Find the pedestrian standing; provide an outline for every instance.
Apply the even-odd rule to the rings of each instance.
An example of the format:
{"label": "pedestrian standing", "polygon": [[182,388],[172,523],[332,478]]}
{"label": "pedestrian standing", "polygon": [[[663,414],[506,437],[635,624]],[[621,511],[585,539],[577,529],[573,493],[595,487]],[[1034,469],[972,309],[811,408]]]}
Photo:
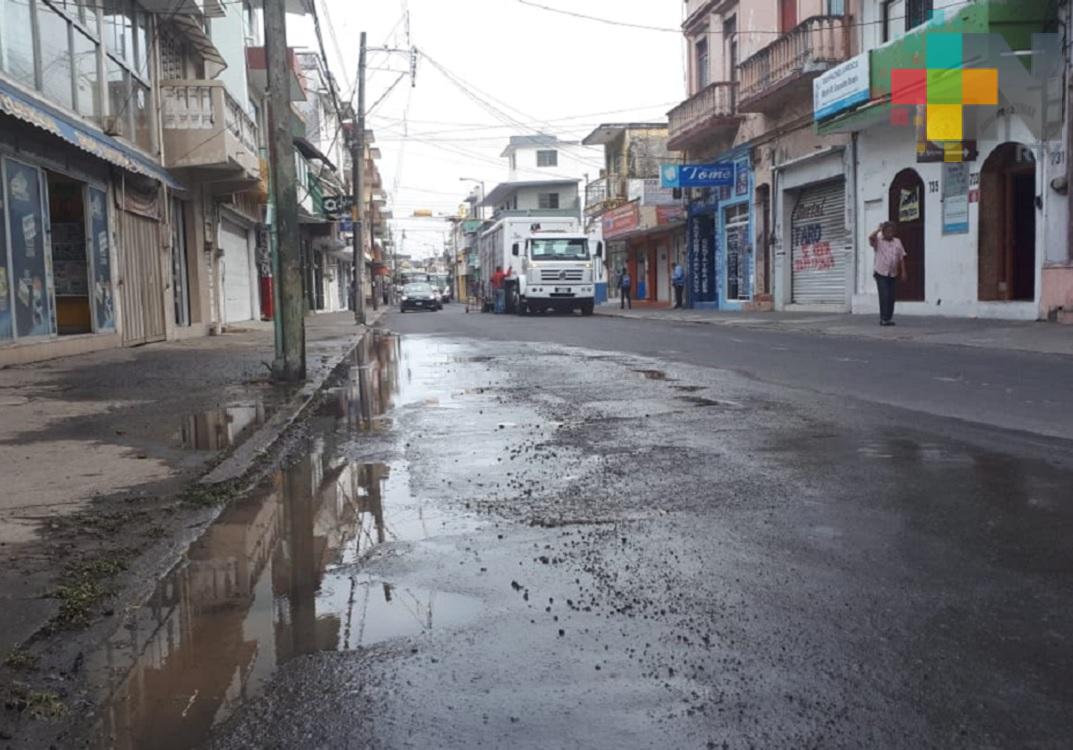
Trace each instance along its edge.
{"label": "pedestrian standing", "polygon": [[620,309],[624,309],[628,306],[632,310],[631,288],[632,280],[627,269],[623,268],[620,277],[619,286],[621,294],[620,303]]}
{"label": "pedestrian standing", "polygon": [[907,254],[901,242],[897,237],[895,223],[887,221],[881,224],[878,229],[869,236],[869,242],[874,250],[874,277],[878,288],[881,326],[895,326],[893,318],[896,294],[896,283],[899,278],[904,282],[908,279],[905,261]]}
{"label": "pedestrian standing", "polygon": [[491,284],[495,298],[495,306],[494,310],[496,314],[502,314],[506,312],[505,281],[510,275],[510,270],[506,273],[503,272],[502,266],[497,266],[495,271],[491,279]]}
{"label": "pedestrian standing", "polygon": [[674,288],[675,303],[674,308],[679,310],[685,306],[683,302],[685,283],[685,271],[679,263],[675,263],[672,275],[672,284]]}

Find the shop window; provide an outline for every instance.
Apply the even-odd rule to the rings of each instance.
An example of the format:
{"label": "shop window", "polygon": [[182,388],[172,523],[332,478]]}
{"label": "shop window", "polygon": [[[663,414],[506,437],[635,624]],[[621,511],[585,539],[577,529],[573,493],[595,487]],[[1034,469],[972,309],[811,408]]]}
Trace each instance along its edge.
{"label": "shop window", "polygon": [[537,167],[555,167],[558,165],[557,152],[556,150],[537,150]]}
{"label": "shop window", "polygon": [[54,320],[49,298],[48,267],[45,250],[43,187],[40,172],[37,168],[7,158],[3,163],[4,203],[6,210],[7,252],[6,283],[10,297],[10,328],[18,338],[22,338],[48,335],[54,331]]}
{"label": "shop window", "polygon": [[541,193],[538,197],[538,207],[541,209],[559,209],[559,193]]}
{"label": "shop window", "polygon": [[33,35],[27,31],[32,29],[32,18],[30,4],[25,0],[0,0],[0,69],[17,82],[31,88],[35,86],[34,53]]}

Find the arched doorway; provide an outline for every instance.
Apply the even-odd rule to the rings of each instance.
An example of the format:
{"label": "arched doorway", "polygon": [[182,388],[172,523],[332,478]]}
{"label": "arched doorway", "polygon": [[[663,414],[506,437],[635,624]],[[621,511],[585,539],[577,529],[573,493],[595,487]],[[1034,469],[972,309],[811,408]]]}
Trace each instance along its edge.
{"label": "arched doorway", "polygon": [[1019,143],[1006,143],[996,148],[984,163],[980,180],[980,220],[978,254],[978,298],[984,301],[1031,301],[1035,299],[1036,260],[1036,159],[1029,148]]}
{"label": "arched doorway", "polygon": [[906,266],[908,281],[899,283],[897,287],[897,300],[902,301],[925,301],[925,225],[926,213],[924,182],[918,173],[912,169],[905,169],[896,175],[889,192],[889,220],[896,223],[899,237],[907,253]]}

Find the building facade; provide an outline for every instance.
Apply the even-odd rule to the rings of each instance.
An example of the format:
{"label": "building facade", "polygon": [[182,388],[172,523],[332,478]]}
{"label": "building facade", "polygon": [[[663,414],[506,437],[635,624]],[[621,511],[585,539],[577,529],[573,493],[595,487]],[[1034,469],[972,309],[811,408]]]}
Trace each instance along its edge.
{"label": "building facade", "polygon": [[[687,191],[688,286],[693,306],[731,310],[770,309],[774,303],[849,309],[850,213],[844,206],[853,187],[846,177],[850,167],[846,136],[817,134],[812,125],[812,81],[852,56],[855,48],[853,24],[856,0],[688,0],[683,28],[687,52],[686,76],[690,97],[669,113],[669,147],[687,164],[719,163],[733,167],[729,184]],[[819,262],[805,256],[806,247],[793,229],[815,205],[821,204],[832,253]]]}

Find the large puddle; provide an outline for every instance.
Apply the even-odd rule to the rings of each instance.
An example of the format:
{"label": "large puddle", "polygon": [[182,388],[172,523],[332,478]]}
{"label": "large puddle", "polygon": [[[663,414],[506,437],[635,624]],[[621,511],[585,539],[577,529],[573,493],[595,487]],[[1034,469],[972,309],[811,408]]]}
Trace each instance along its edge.
{"label": "large puddle", "polygon": [[320,651],[350,650],[401,637],[418,637],[437,629],[465,624],[479,615],[480,601],[468,597],[400,585],[368,575],[360,562],[380,544],[425,539],[473,527],[473,520],[449,514],[430,500],[412,497],[407,462],[374,463],[346,459],[345,443],[364,433],[389,426],[392,412],[402,401],[424,403],[433,387],[413,374],[427,369],[427,361],[400,367],[413,358],[394,336],[368,337],[353,359],[348,374],[330,393],[303,456],[273,474],[256,492],[228,506],[157,587],[150,598],[87,664],[98,685],[102,715],[95,740],[100,747],[169,749],[196,747],[242,703],[258,694],[280,666],[298,656]]}

